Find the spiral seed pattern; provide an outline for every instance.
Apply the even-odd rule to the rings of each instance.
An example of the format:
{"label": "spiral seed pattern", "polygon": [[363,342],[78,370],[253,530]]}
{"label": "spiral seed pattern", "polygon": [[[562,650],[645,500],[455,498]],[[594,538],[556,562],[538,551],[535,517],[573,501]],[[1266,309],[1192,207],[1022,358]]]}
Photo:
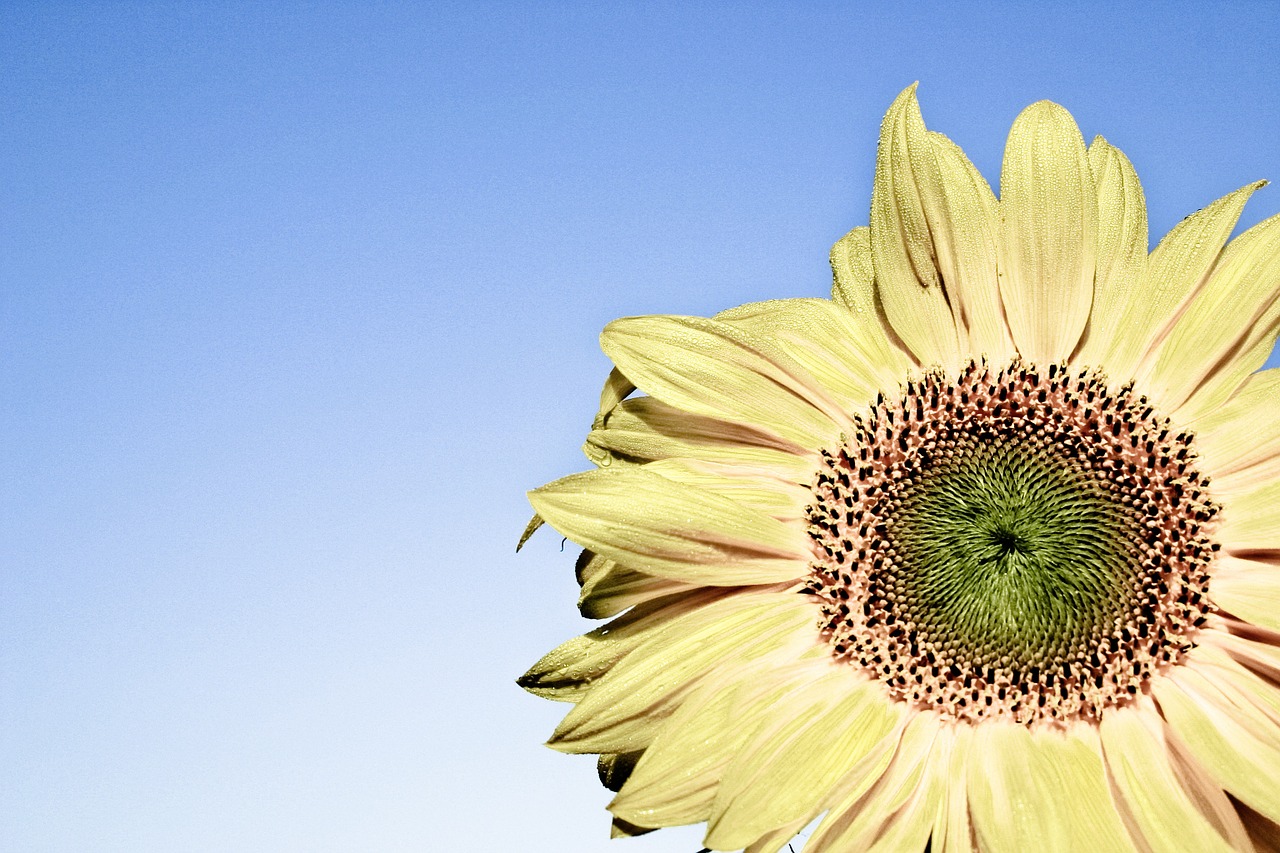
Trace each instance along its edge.
{"label": "spiral seed pattern", "polygon": [[1177,663],[1190,649],[1211,608],[1208,597],[1209,569],[1218,546],[1211,538],[1218,509],[1194,463],[1193,435],[1175,428],[1129,385],[1110,390],[1103,376],[1054,364],[1042,369],[1016,361],[1000,370],[973,361],[955,378],[936,370],[906,384],[899,400],[877,399],[838,448],[824,452],[807,515],[815,556],[806,590],[819,602],[821,629],[835,656],[875,675],[900,699],[966,720],[1002,716],[1024,724],[1098,718],[1106,708],[1130,702],[1160,669]]}

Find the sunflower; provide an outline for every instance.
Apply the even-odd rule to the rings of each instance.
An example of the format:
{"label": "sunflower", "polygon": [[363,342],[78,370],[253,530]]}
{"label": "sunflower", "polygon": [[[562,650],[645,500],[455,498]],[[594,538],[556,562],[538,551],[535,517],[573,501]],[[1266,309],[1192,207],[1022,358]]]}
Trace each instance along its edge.
{"label": "sunflower", "polygon": [[601,345],[614,364],[585,451],[596,467],[531,491],[535,528],[544,521],[585,549],[577,565],[583,615],[612,621],[549,652],[519,682],[531,693],[575,704],[549,742],[558,751],[597,754],[617,836],[705,821],[708,849],[775,852],[817,818],[805,851],[1195,851],[1280,849],[1280,369],[1260,371],[1280,329],[1280,215],[1227,242],[1255,182],[1186,217],[1149,255],[1144,195],[1129,159],[1099,136],[1087,148],[1070,113],[1052,102],[1033,103],[1014,121],[1003,160],[999,200],[956,144],[924,127],[913,86],[896,98],[882,125],[869,223],[834,245],[832,299],[788,299],[745,305],[711,318],[652,316],[621,319],[605,327]]}

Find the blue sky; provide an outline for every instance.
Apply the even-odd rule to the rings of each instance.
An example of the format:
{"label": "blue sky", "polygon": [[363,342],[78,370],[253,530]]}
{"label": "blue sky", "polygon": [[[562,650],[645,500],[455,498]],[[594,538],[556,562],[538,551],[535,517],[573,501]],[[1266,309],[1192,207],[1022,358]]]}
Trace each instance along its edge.
{"label": "blue sky", "polygon": [[[678,831],[611,846],[592,763],[540,747],[564,709],[521,693],[512,680],[552,645],[590,627],[573,610],[572,550],[545,531],[517,558],[512,547],[529,514],[523,491],[585,466],[577,451],[607,366],[595,338],[610,318],[648,312],[706,314],[753,299],[826,294],[830,243],[866,220],[879,119],[895,94],[916,79],[927,124],[956,140],[994,184],[1009,123],[1028,102],[1052,98],[1131,156],[1147,191],[1153,242],[1185,215],[1255,178],[1280,178],[1280,11],[1258,4],[911,4],[911,11],[846,4],[51,4],[7,3],[0,13],[0,677],[0,848],[11,850],[569,850],[694,851],[699,834]],[[1250,202],[1242,228],[1280,211],[1274,187]]]}

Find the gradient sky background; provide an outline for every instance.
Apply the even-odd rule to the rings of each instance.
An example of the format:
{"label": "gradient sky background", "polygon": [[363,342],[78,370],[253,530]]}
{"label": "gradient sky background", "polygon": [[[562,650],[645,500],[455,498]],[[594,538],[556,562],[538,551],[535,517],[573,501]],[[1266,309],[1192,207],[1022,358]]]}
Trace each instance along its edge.
{"label": "gradient sky background", "polygon": [[[956,140],[994,184],[1009,124],[1025,104],[1047,97],[1071,109],[1087,139],[1100,132],[1131,157],[1146,187],[1153,243],[1184,215],[1257,177],[1280,178],[1280,7],[1273,3],[993,4],[555,4],[12,4],[0,14],[0,849],[19,851],[695,851],[701,834],[682,830],[609,845],[603,792],[588,758],[561,756],[540,746],[566,708],[521,693],[512,680],[554,644],[590,627],[574,610],[573,549],[546,530],[517,558],[513,545],[529,514],[524,491],[586,466],[578,451],[608,365],[596,346],[599,328],[616,316],[655,312],[705,314],[758,298],[827,294],[829,244],[867,218],[878,123],[896,92],[917,79],[926,122]],[[1242,227],[1280,211],[1274,187],[1248,205]]]}

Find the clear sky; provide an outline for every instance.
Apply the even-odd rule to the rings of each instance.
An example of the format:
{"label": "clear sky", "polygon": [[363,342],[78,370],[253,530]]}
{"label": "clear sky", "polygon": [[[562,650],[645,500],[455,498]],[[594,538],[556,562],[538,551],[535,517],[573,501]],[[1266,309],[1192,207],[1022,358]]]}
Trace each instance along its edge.
{"label": "clear sky", "polygon": [[[694,851],[699,833],[679,831],[611,845],[591,759],[561,756],[540,745],[566,708],[523,694],[512,680],[552,645],[590,627],[574,610],[573,549],[546,530],[517,558],[512,547],[529,514],[524,491],[586,466],[578,451],[607,366],[595,339],[613,317],[654,312],[706,314],[753,299],[827,294],[829,244],[867,218],[878,123],[894,94],[916,79],[926,123],[956,140],[994,184],[1009,123],[1030,101],[1052,98],[1131,157],[1146,188],[1153,242],[1185,215],[1255,178],[1280,179],[1280,5],[1259,3],[939,4],[5,3],[0,13],[0,849],[20,851]],[[1242,227],[1280,211],[1280,190],[1267,189],[1248,205]]]}

